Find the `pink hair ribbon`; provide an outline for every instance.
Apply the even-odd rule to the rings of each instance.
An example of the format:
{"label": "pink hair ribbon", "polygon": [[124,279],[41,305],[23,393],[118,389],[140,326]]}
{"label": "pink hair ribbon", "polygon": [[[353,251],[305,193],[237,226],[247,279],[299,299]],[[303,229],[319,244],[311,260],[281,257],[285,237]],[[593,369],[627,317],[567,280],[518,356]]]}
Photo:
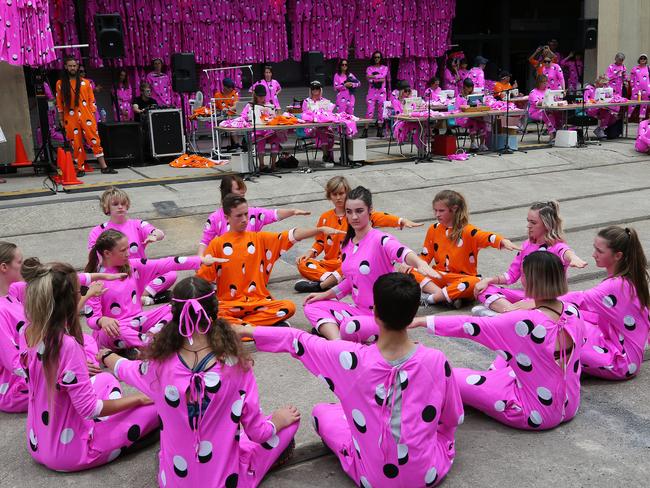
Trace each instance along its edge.
{"label": "pink hair ribbon", "polygon": [[[183,337],[187,338],[192,345],[192,337],[195,331],[197,331],[203,335],[207,333],[210,327],[211,321],[204,309],[200,303],[201,300],[214,294],[216,292],[212,291],[204,296],[187,299],[182,299],[172,298],[173,301],[180,303],[184,303],[179,320],[179,332]],[[207,325],[203,331],[199,325],[203,317],[207,323]],[[193,310],[196,315],[196,319],[192,320],[190,313],[190,309]]]}

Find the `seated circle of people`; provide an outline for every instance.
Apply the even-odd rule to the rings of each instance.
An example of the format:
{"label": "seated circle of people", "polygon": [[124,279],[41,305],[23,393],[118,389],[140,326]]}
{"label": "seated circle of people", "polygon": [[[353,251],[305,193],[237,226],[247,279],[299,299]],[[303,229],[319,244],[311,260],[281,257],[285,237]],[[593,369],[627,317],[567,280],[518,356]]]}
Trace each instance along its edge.
{"label": "seated circle of people", "polygon": [[[417,269],[422,275],[432,278],[440,278],[440,275],[415,253],[392,236],[372,227],[371,214],[373,209],[371,192],[361,185],[349,191],[345,204],[345,209],[348,227],[341,249],[341,268],[344,279],[329,290],[308,295],[304,303],[304,314],[319,335],[331,340],[342,338],[358,342],[374,342],[377,338],[377,326],[372,313],[373,307],[372,286],[378,277],[393,270],[393,262],[405,263]],[[352,300],[352,304],[340,300],[349,295]]]}
{"label": "seated circle of people", "polygon": [[326,235],[343,234],[343,231],[324,226],[308,228],[295,228],[281,232],[252,232],[247,230],[250,220],[247,200],[242,196],[230,194],[224,198],[222,205],[230,230],[212,240],[206,249],[207,256],[229,261],[215,265],[206,264],[199,269],[198,276],[216,285],[220,306],[219,317],[234,323],[248,323],[254,325],[287,325],[286,320],[295,314],[295,304],[289,300],[278,300],[273,298],[267,288],[269,277],[276,261],[297,242],[314,236],[320,232]]}
{"label": "seated circle of people", "polygon": [[241,338],[254,339],[258,351],[290,354],[302,363],[309,372],[323,379],[340,403],[318,403],[312,410],[313,427],[328,448],[337,456],[344,471],[356,485],[364,488],[397,486],[430,487],[440,483],[450,470],[455,456],[455,431],[465,418],[458,387],[449,362],[441,351],[411,341],[406,329],[418,311],[420,290],[414,279],[406,274],[392,272],[381,276],[371,285],[372,301],[376,304],[372,314],[377,323],[378,339],[376,344],[366,345],[345,341],[329,341],[300,330],[288,328],[272,329],[260,327],[238,326],[234,328]]}

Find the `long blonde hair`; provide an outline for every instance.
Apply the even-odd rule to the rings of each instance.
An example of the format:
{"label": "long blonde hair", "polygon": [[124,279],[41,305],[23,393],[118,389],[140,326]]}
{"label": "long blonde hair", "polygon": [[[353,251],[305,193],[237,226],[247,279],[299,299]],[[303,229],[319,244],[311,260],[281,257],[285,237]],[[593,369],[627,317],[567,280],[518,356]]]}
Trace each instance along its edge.
{"label": "long blonde hair", "polygon": [[456,208],[454,212],[454,218],[451,231],[448,237],[453,242],[457,242],[462,236],[463,229],[469,222],[469,215],[467,203],[462,194],[452,190],[443,190],[436,194],[433,200],[432,205],[440,201],[445,203],[445,205],[451,209]]}
{"label": "long blonde hair", "polygon": [[530,210],[538,211],[540,219],[544,225],[546,232],[544,238],[547,245],[553,245],[559,242],[564,242],[563,223],[559,215],[559,202],[555,201],[547,201],[545,202],[536,202],[531,205]]}
{"label": "long blonde hair", "polygon": [[27,343],[31,348],[43,341],[44,349],[42,357],[45,375],[49,388],[53,387],[56,381],[56,375],[62,339],[65,334],[72,336],[79,344],[83,345],[83,338],[77,310],[79,284],[76,272],[69,264],[55,262],[41,265],[33,271],[30,282],[27,287],[25,309],[30,325],[26,330]]}

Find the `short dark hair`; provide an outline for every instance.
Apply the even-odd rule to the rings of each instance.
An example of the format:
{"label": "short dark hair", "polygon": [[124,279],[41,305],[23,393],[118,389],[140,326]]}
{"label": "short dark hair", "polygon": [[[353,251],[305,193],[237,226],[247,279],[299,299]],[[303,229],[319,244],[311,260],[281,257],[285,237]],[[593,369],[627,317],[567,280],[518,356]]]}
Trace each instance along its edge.
{"label": "short dark hair", "polygon": [[474,87],[474,83],[472,79],[468,77],[469,78],[465,78],[463,82],[463,86],[468,88],[470,87]]}
{"label": "short dark hair", "polygon": [[373,286],[374,309],[376,315],[383,323],[386,328],[390,330],[403,330],[412,322],[419,308],[421,291],[420,287],[412,275],[398,272],[392,272],[380,276],[375,282]]}
{"label": "short dark hair", "polygon": [[247,203],[245,198],[241,196],[233,194],[228,194],[222,201],[222,207],[225,215],[229,216],[232,210],[238,206]]}

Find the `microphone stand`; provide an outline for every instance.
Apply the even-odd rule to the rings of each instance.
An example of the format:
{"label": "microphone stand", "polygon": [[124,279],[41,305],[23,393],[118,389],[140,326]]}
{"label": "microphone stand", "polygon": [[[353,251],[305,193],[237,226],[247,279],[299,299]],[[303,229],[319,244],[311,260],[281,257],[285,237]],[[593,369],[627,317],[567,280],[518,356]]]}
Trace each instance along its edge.
{"label": "microphone stand", "polygon": [[[251,151],[252,159],[253,162],[252,167],[253,170],[250,175],[244,179],[250,181],[250,177],[261,177],[262,175],[266,175],[273,176],[277,178],[282,178],[282,176],[277,174],[271,173],[262,173],[258,165],[257,158],[258,154],[257,153],[256,127],[256,123],[255,100],[250,102],[252,110],[253,120],[253,130],[251,139],[249,145],[249,151]],[[251,168],[249,162],[249,170]],[[271,164],[269,160],[269,165]]]}
{"label": "microphone stand", "polygon": [[508,134],[509,126],[509,113],[510,97],[510,93],[516,88],[509,88],[511,89],[502,90],[501,93],[506,93],[506,106],[505,135],[505,145],[498,153],[499,156],[506,155],[514,154],[515,151],[520,152],[525,152],[527,151],[513,150],[509,145],[509,132]]}
{"label": "microphone stand", "polygon": [[427,133],[426,141],[427,146],[425,152],[420,159],[418,156],[415,160],[415,164],[426,161],[433,161],[433,153],[431,149],[431,105],[432,91],[428,97],[427,104]]}
{"label": "microphone stand", "polygon": [[575,91],[576,95],[581,94],[582,101],[581,104],[581,110],[582,114],[581,118],[584,123],[579,125],[580,129],[580,133],[578,138],[578,142],[575,148],[584,148],[590,145],[601,145],[600,141],[596,142],[591,142],[586,139],[585,128],[589,126],[586,119],[592,117],[586,114],[586,100],[585,93],[587,89],[583,87]]}

